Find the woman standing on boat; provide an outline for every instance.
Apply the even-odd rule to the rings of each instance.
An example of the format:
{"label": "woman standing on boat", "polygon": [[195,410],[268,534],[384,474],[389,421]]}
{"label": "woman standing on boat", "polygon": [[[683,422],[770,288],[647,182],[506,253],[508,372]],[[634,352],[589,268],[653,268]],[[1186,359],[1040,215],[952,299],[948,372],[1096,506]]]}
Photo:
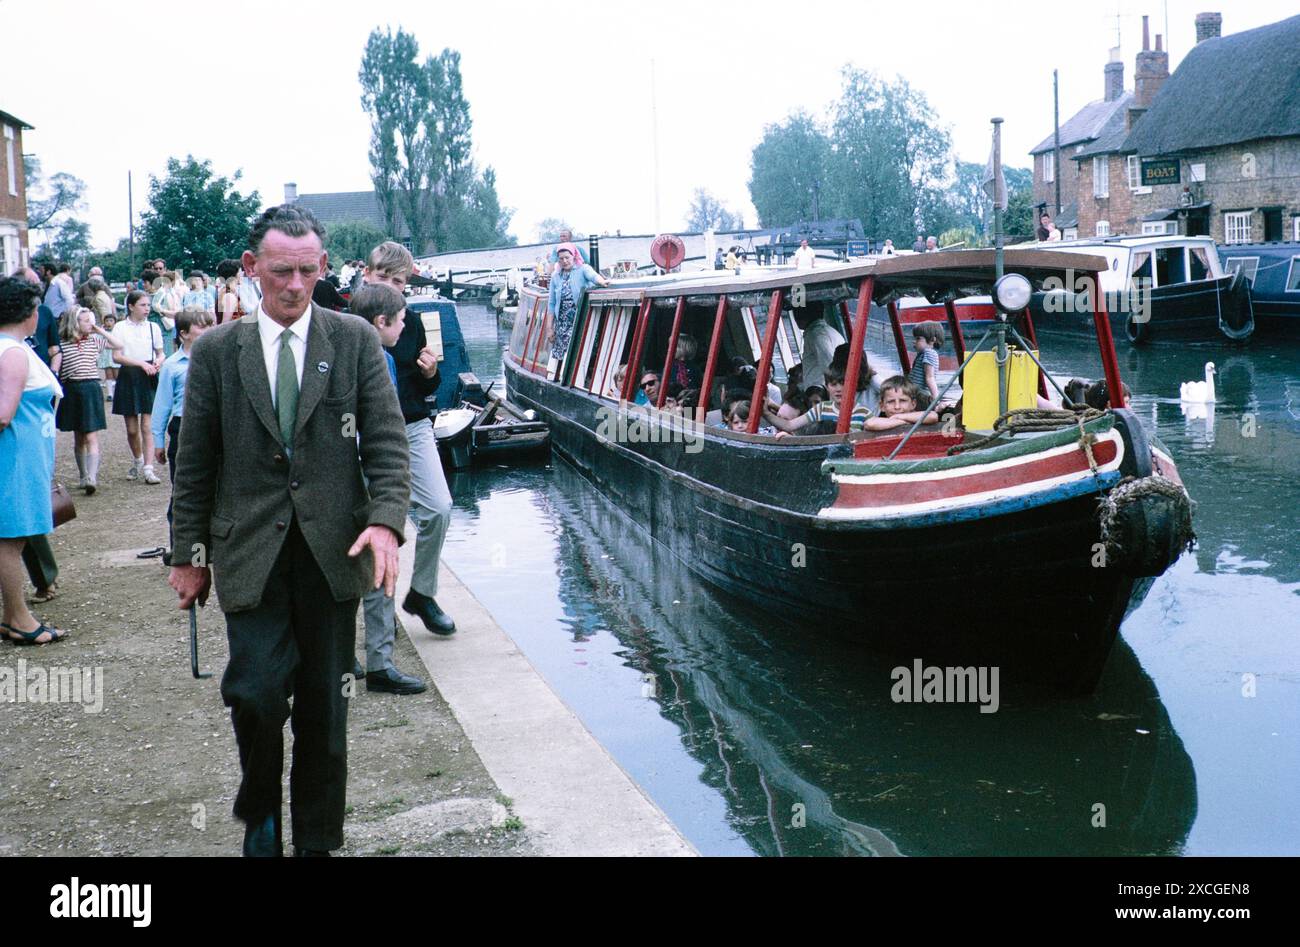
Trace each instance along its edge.
{"label": "woman standing on boat", "polygon": [[591,285],[609,286],[609,281],[585,262],[575,266],[575,261],[580,259],[577,248],[571,243],[563,243],[557,248],[558,269],[552,277],[549,290],[548,313],[550,317],[550,330],[548,336],[551,346],[551,358],[548,367],[548,376],[559,377],[560,364],[566,356],[583,296]]}

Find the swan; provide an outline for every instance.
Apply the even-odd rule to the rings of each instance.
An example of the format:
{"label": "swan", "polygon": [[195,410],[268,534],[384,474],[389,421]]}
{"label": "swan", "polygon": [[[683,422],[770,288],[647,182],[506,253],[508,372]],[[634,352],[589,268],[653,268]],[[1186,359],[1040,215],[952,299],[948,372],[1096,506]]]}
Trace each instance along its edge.
{"label": "swan", "polygon": [[1215,366],[1213,362],[1207,362],[1205,368],[1205,381],[1183,382],[1180,387],[1180,400],[1184,402],[1197,403],[1214,403],[1216,399],[1214,378],[1215,374]]}

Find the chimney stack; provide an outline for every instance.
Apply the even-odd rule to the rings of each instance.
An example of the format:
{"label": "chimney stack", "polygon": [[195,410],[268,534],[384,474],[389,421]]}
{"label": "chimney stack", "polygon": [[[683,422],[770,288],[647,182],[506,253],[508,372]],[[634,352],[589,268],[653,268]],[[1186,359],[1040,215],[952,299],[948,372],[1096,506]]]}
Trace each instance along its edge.
{"label": "chimney stack", "polygon": [[1198,44],[1207,39],[1219,38],[1221,36],[1222,18],[1221,13],[1215,12],[1199,13],[1195,18],[1196,40]]}
{"label": "chimney stack", "polygon": [[1156,49],[1150,49],[1148,17],[1143,16],[1143,48],[1136,56],[1134,108],[1145,110],[1149,108],[1164,82],[1169,77],[1168,54],[1164,49],[1161,36],[1156,36]]}
{"label": "chimney stack", "polygon": [[1104,100],[1108,102],[1117,100],[1124,94],[1124,67],[1120,57],[1121,53],[1119,46],[1110,50],[1110,61],[1104,66]]}
{"label": "chimney stack", "polygon": [[288,204],[296,202],[297,198],[297,188],[296,183],[289,182],[284,184],[284,202]]}

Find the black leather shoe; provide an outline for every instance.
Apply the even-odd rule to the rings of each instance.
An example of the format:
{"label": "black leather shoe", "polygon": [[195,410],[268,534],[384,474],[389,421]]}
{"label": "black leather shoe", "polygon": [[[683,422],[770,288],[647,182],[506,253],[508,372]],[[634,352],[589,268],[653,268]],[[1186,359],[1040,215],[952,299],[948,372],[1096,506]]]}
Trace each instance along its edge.
{"label": "black leather shoe", "polygon": [[420,618],[428,630],[435,634],[442,635],[450,635],[455,633],[456,629],[455,622],[440,609],[435,600],[419,593],[412,589],[408,593],[402,605],[403,610]]}
{"label": "black leather shoe", "polygon": [[366,677],[367,690],[404,695],[423,693],[427,688],[427,684],[420,678],[402,673],[395,668],[390,667],[381,671],[369,672]]}
{"label": "black leather shoe", "polygon": [[365,678],[367,674],[360,662],[354,656],[354,662],[352,672],[354,679],[359,681]]}
{"label": "black leather shoe", "polygon": [[331,853],[328,851],[307,849],[295,846],[294,852],[295,857],[331,857]]}
{"label": "black leather shoe", "polygon": [[280,819],[276,814],[270,814],[260,821],[255,821],[246,823],[242,854],[246,857],[280,857],[283,853],[282,848]]}

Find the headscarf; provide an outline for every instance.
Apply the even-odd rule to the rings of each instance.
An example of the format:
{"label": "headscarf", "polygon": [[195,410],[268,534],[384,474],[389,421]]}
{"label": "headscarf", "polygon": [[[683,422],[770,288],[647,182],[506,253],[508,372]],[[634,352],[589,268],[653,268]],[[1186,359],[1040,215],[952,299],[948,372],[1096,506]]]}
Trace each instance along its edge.
{"label": "headscarf", "polygon": [[571,242],[558,244],[556,251],[558,262],[558,254],[566,250],[570,252],[574,263],[580,267],[584,263],[583,258],[575,244]]}

